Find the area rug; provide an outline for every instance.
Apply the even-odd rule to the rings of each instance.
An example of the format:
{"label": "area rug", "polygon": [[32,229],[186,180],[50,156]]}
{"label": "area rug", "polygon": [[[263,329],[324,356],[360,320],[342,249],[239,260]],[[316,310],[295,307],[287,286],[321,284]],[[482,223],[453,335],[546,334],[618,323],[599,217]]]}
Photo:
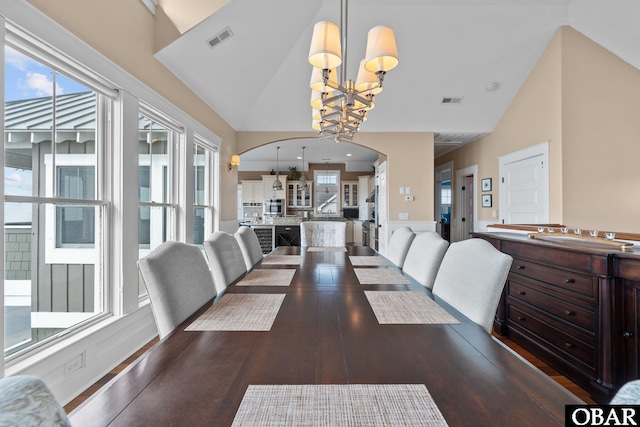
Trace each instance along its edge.
{"label": "area rug", "polygon": [[277,315],[286,294],[226,294],[184,330],[191,331],[269,331]]}
{"label": "area rug", "polygon": [[245,277],[238,282],[235,286],[289,286],[292,280],[296,270],[294,269],[254,269]]}
{"label": "area rug", "polygon": [[307,252],[345,252],[347,251],[346,247],[317,247],[309,246],[311,247],[307,247]]}
{"label": "area rug", "polygon": [[394,265],[385,258],[381,256],[349,256],[350,261],[353,266],[383,266]]}
{"label": "area rug", "polygon": [[460,322],[447,312],[434,301],[425,294],[417,291],[364,291],[367,298],[380,325],[381,324],[458,324]]}
{"label": "area rug", "polygon": [[358,279],[360,284],[412,284],[411,280],[406,277],[396,269],[378,268],[354,268],[354,271]]}
{"label": "area rug", "polygon": [[294,265],[299,265],[301,261],[302,257],[299,255],[269,255],[263,259],[262,263],[263,265],[267,264],[269,265],[273,264]]}
{"label": "area rug", "polygon": [[448,425],[424,384],[349,384],[347,385],[249,385],[233,422],[232,427],[248,426],[257,427],[296,426],[332,427],[353,426],[379,427],[400,426],[446,426]]}

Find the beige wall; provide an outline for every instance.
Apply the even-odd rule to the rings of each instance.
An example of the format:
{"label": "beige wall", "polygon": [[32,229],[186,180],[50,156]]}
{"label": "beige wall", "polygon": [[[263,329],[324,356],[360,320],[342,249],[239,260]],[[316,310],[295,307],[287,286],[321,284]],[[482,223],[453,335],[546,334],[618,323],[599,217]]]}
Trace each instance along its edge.
{"label": "beige wall", "polygon": [[[561,98],[560,71],[561,43],[560,35],[556,34],[508,108],[492,133],[476,141],[437,159],[436,164],[440,165],[450,161],[454,161],[454,171],[478,164],[478,182],[483,178],[493,178],[493,205],[492,209],[482,208],[480,200],[481,192],[477,191],[476,203],[478,207],[478,221],[498,221],[491,216],[492,210],[499,209],[499,157],[524,148],[546,141],[550,141],[550,182],[558,182],[561,178],[561,158],[562,154],[561,131]],[[551,184],[550,195],[550,222],[560,221],[562,214],[562,188]],[[455,208],[453,214],[455,218]]]}
{"label": "beige wall", "polygon": [[[480,178],[491,177],[498,183],[498,157],[544,141],[550,141],[550,221],[587,229],[640,232],[640,198],[636,197],[640,182],[640,175],[635,171],[640,154],[640,72],[608,51],[569,27],[563,27],[556,34],[492,133],[437,160],[438,165],[453,160],[455,170],[477,164]],[[490,209],[479,208],[479,220],[492,221]],[[494,186],[494,209],[498,208],[499,198],[498,189]]]}
{"label": "beige wall", "polygon": [[640,232],[640,174],[638,170],[640,162],[640,71],[571,28],[564,28],[562,34],[562,69],[563,175],[564,221],[567,225],[606,230]]}
{"label": "beige wall", "polygon": [[[50,1],[46,0],[29,0],[30,3],[88,44],[216,134],[222,139],[220,158],[224,165],[236,151],[235,131],[215,112],[178,79],[153,56],[155,39],[171,39],[175,34],[162,35],[157,33],[154,17],[139,0],[110,0],[105,2],[81,0]],[[232,220],[236,217],[236,198],[225,195],[236,193],[236,170],[231,173],[221,173],[221,221]],[[156,17],[163,20],[162,28],[172,30],[166,23],[166,17],[160,10]]]}
{"label": "beige wall", "polygon": [[[400,212],[408,212],[410,221],[432,221],[434,216],[434,175],[433,170],[434,154],[434,138],[433,133],[369,133],[363,132],[356,135],[355,140],[357,144],[373,149],[386,156],[388,184],[388,221],[398,221]],[[238,132],[237,145],[240,153],[265,144],[297,137],[318,137],[315,133],[311,132],[307,134],[293,133],[258,132]],[[401,186],[410,187],[414,198],[414,202],[406,202],[399,192]]]}

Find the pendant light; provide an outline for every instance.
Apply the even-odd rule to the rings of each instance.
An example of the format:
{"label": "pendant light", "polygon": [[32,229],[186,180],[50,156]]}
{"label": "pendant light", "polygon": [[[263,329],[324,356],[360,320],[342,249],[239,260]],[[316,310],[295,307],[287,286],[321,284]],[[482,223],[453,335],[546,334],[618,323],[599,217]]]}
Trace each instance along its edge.
{"label": "pendant light", "polygon": [[274,191],[278,191],[283,189],[282,183],[279,179],[279,151],[280,147],[278,145],[277,150],[277,154],[276,175],[276,179],[273,183],[272,187]]}
{"label": "pendant light", "polygon": [[302,147],[302,160],[301,175],[299,180],[299,184],[301,189],[307,191],[309,186],[306,175],[304,170],[305,168],[304,155],[304,151],[306,147]]}

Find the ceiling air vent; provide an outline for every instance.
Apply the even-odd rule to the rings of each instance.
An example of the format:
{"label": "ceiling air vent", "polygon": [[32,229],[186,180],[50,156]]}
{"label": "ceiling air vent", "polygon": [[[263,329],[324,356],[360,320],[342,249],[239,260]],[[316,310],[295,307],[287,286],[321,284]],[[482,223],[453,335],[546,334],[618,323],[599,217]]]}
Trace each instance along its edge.
{"label": "ceiling air vent", "polygon": [[463,97],[443,97],[442,100],[442,104],[460,104],[462,101]]}
{"label": "ceiling air vent", "polygon": [[217,46],[225,40],[232,36],[233,34],[229,27],[226,27],[226,28],[216,35],[207,40],[207,43],[210,48],[213,48]]}

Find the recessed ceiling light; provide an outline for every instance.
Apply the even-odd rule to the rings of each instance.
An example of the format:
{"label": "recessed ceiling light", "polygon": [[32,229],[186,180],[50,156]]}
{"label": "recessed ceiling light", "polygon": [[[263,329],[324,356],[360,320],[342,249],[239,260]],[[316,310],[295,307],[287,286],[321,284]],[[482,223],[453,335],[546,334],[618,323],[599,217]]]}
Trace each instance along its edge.
{"label": "recessed ceiling light", "polygon": [[299,160],[302,160],[302,157],[301,156],[297,156],[298,161]]}
{"label": "recessed ceiling light", "polygon": [[492,92],[497,91],[500,87],[500,83],[496,82],[492,82],[488,84],[486,88],[487,91]]}
{"label": "recessed ceiling light", "polygon": [[347,153],[346,155],[347,157],[351,157],[353,155],[351,153]]}

